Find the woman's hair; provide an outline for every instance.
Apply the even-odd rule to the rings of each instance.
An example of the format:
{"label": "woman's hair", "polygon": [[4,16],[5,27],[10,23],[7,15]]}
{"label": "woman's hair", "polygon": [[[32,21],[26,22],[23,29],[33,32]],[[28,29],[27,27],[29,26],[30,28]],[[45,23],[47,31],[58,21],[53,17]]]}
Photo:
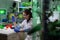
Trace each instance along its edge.
{"label": "woman's hair", "polygon": [[29,20],[26,21],[29,22],[29,21],[32,17],[32,15],[31,8],[28,9],[25,9],[24,12],[26,15],[29,15]]}

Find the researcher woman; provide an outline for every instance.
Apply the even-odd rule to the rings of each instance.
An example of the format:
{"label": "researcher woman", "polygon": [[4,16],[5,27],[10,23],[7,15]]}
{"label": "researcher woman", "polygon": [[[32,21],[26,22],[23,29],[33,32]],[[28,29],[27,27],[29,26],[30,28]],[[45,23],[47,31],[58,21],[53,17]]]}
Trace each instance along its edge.
{"label": "researcher woman", "polygon": [[20,24],[19,24],[21,28],[19,29],[21,30],[16,30],[14,31],[19,32],[20,31],[21,32],[26,32],[25,35],[26,33],[26,37],[25,40],[32,40],[32,36],[27,34],[27,33],[32,27],[32,14],[30,9],[27,9],[23,11],[23,13],[24,21]]}

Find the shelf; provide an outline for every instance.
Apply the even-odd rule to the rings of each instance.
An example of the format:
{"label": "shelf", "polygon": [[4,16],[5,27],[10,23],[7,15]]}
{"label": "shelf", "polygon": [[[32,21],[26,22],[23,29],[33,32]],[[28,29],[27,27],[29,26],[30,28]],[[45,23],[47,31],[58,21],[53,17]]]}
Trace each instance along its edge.
{"label": "shelf", "polygon": [[21,8],[33,8],[31,7],[18,7]]}

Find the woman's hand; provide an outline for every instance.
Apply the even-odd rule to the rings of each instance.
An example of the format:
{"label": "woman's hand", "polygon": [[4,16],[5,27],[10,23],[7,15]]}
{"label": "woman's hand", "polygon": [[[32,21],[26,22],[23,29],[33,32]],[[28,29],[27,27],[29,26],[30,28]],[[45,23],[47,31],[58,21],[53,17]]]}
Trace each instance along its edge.
{"label": "woman's hand", "polygon": [[13,22],[14,26],[15,28],[17,24],[16,23],[16,22]]}

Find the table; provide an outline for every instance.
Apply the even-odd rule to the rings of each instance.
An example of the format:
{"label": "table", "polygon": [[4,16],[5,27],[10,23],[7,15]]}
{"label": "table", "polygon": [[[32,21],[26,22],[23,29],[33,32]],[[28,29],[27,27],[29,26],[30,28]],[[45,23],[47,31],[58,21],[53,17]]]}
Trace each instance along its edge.
{"label": "table", "polygon": [[4,29],[0,29],[0,40],[19,40],[19,37],[17,33],[15,33],[13,29],[6,30]]}

